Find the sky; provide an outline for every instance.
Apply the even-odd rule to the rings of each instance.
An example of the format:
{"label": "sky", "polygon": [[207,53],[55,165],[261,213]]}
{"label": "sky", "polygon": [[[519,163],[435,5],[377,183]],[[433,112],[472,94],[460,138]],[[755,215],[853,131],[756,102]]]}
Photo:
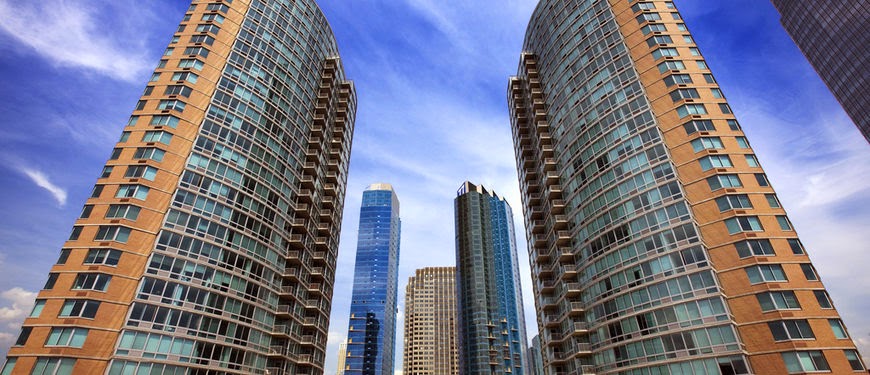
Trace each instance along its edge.
{"label": "sky", "polygon": [[[338,345],[346,336],[361,195],[367,184],[391,182],[400,198],[403,224],[399,278],[399,311],[403,310],[405,284],[418,267],[454,265],[453,199],[463,180],[480,183],[506,198],[514,209],[529,340],[537,329],[506,99],[508,77],[516,72],[526,26],[536,0],[320,0],[320,4],[335,32],[347,77],[354,80],[359,98],[336,277],[325,374],[335,374]],[[182,0],[0,0],[0,204],[5,214],[0,216],[0,353],[4,353],[13,341],[117,138],[189,2]],[[870,237],[870,147],[780,26],[777,13],[767,0],[675,0],[677,6],[723,90],[851,334],[865,356],[870,355],[870,271],[870,251],[865,251]],[[401,370],[402,316],[397,322],[396,368]]]}

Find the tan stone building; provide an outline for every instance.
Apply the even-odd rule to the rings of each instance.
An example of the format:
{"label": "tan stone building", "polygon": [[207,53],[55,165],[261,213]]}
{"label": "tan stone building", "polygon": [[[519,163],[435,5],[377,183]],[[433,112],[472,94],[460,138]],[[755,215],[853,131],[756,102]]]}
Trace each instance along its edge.
{"label": "tan stone building", "polygon": [[458,374],[458,357],[456,337],[456,290],[455,267],[427,267],[416,271],[415,276],[410,277],[406,288],[405,307],[403,369],[403,375],[441,375]]}
{"label": "tan stone building", "polygon": [[511,78],[508,92],[516,157],[519,174],[544,362],[548,374],[780,374],[814,372],[851,373],[865,370],[852,342],[808,256],[812,249],[804,249],[739,123],[679,13],[672,1],[573,1],[543,0],[537,5],[528,28],[516,78]]}
{"label": "tan stone building", "polygon": [[356,102],[353,86],[344,76],[332,30],[314,1],[193,0],[143,92],[135,108],[105,166],[35,304],[1,373],[26,374],[322,374]]}

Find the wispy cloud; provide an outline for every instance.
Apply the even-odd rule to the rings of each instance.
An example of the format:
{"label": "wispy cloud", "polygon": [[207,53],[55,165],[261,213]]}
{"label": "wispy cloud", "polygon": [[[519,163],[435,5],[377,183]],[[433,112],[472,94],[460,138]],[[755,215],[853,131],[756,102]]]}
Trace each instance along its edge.
{"label": "wispy cloud", "polygon": [[0,0],[0,29],[20,42],[30,47],[37,53],[59,66],[86,68],[116,79],[127,81],[135,81],[150,68],[151,61],[147,57],[142,42],[119,41],[111,39],[117,36],[115,32],[106,32],[106,21],[98,18],[99,5],[91,1],[70,1],[52,0],[28,1]]}
{"label": "wispy cloud", "polygon": [[21,325],[24,319],[31,310],[33,306],[36,293],[27,291],[19,287],[15,287],[1,292],[0,297],[3,301],[3,307],[0,307],[0,353],[6,353],[9,347],[14,343]]}
{"label": "wispy cloud", "polygon": [[44,189],[50,193],[60,206],[64,206],[67,200],[67,193],[65,189],[51,182],[46,174],[38,170],[24,166],[19,166],[19,170],[34,182],[38,186]]}

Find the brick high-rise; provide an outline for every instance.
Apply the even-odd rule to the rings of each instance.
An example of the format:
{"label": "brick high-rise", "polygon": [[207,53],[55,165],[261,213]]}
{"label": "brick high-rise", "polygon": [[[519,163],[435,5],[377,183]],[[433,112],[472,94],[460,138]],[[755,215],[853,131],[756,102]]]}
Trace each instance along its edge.
{"label": "brick high-rise", "polygon": [[458,375],[457,327],[456,322],[457,307],[455,267],[428,267],[416,270],[415,275],[409,278],[405,296],[404,338],[403,375]]}

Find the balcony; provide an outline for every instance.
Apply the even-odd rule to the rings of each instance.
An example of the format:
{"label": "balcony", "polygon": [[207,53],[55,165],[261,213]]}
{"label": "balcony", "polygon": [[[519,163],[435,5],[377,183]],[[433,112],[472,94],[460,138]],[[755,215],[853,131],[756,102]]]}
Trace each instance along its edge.
{"label": "balcony", "polygon": [[272,335],[274,336],[278,336],[288,338],[292,337],[291,336],[291,334],[290,327],[286,325],[276,325],[272,327]]}
{"label": "balcony", "polygon": [[557,232],[556,233],[556,244],[559,246],[565,246],[570,245],[571,240],[571,236],[569,231],[559,231]]}
{"label": "balcony", "polygon": [[275,311],[276,311],[276,316],[280,318],[290,318],[291,316],[291,312],[290,305],[278,305]]}

